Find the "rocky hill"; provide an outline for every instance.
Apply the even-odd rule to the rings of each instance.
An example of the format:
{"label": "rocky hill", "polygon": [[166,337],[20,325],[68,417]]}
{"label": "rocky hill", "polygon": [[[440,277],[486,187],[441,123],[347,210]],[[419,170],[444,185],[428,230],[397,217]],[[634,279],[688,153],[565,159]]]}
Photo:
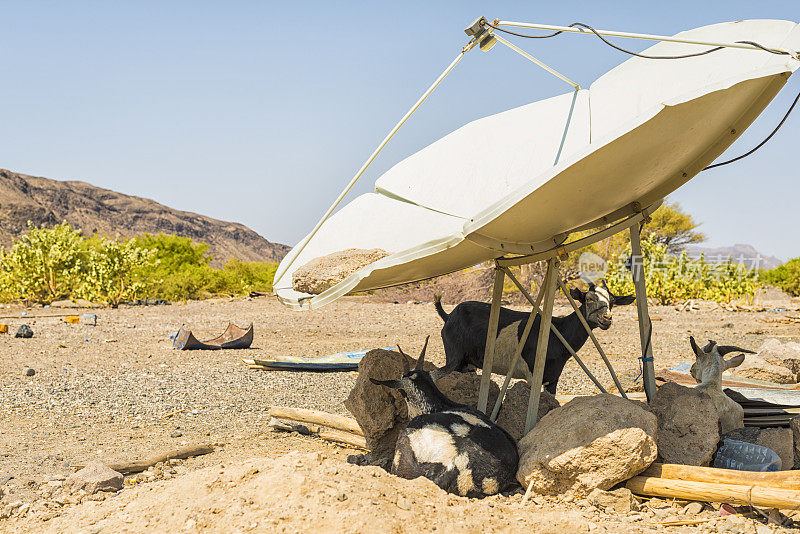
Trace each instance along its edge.
{"label": "rocky hill", "polygon": [[751,245],[747,244],[737,244],[732,246],[713,248],[691,245],[685,247],[687,254],[691,257],[698,257],[704,253],[706,261],[726,261],[730,256],[734,263],[740,263],[752,268],[757,267],[767,269],[773,268],[783,263],[779,258],[762,254]]}
{"label": "rocky hill", "polygon": [[208,243],[214,256],[214,263],[219,264],[234,256],[244,261],[279,261],[290,249],[286,245],[270,242],[252,230],[241,224],[222,221],[193,213],[173,209],[149,199],[126,195],[78,181],[61,181],[25,175],[0,169],[0,245],[8,247],[13,239],[26,231],[28,219],[37,225],[55,225],[65,220],[88,236],[96,231],[111,236],[118,235],[128,237],[143,233],[158,233],[173,234]]}

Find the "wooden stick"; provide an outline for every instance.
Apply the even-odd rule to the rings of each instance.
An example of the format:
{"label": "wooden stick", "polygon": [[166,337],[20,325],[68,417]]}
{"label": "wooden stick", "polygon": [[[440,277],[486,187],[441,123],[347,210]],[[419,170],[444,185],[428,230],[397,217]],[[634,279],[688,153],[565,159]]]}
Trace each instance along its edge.
{"label": "wooden stick", "polygon": [[348,417],[316,410],[277,406],[270,407],[270,414],[272,417],[307,423],[317,424],[357,435],[363,437],[363,432],[355,420]]}
{"label": "wooden stick", "polygon": [[365,450],[368,450],[364,437],[355,435],[351,433],[334,430],[322,430],[316,435],[325,440],[343,443],[351,446]]}
{"label": "wooden stick", "polygon": [[528,485],[520,505],[524,506],[527,502],[530,496],[532,488],[533,482],[533,480],[531,480]]}
{"label": "wooden stick", "polygon": [[[159,463],[165,462],[171,459],[185,459],[210,453],[214,451],[213,445],[194,445],[168,451],[145,460],[137,460],[114,463],[107,463],[106,465],[113,470],[123,474],[129,474],[143,471]],[[85,464],[74,464],[70,466],[77,471],[85,466]]]}
{"label": "wooden stick", "polygon": [[643,476],[636,476],[627,481],[626,487],[635,493],[662,497],[701,501],[718,502],[774,508],[795,508],[800,502],[800,491],[766,487],[726,484],[719,484],[668,479]]}
{"label": "wooden stick", "polygon": [[743,471],[708,467],[703,467],[672,464],[664,464],[654,463],[640,475],[642,476],[698,482],[752,486],[767,487],[795,490],[800,490],[800,471],[760,472]]}
{"label": "wooden stick", "polygon": [[[303,424],[293,421],[283,421],[273,418],[269,423],[270,428],[277,431],[296,432],[302,435],[308,435],[315,436],[328,441],[332,441],[345,444],[367,450],[365,438],[352,433],[338,430],[326,430],[317,425],[311,424]],[[301,426],[305,428],[298,428]]]}

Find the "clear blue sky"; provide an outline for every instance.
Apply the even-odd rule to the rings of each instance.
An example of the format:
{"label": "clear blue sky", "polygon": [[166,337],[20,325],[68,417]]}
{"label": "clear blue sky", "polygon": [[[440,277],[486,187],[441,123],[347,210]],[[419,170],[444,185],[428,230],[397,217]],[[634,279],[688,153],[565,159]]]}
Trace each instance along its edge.
{"label": "clear blue sky", "polygon": [[[800,19],[799,0],[631,1],[491,2],[455,1],[350,2],[54,2],[2,2],[3,34],[0,55],[2,123],[0,130],[0,167],[49,178],[78,179],[122,192],[152,198],[167,205],[246,224],[271,240],[294,244],[305,234],[380,140],[467,41],[462,29],[478,16],[566,25],[577,20],[604,29],[666,34],[716,22],[753,18]],[[799,166],[800,109],[773,140],[758,153],[740,163],[701,174],[672,196],[701,222],[712,246],[747,243],[784,259],[800,256]],[[398,135],[354,193],[370,191],[375,178],[398,160],[470,120],[564,92],[565,85],[501,46],[486,54],[473,51]],[[518,43],[584,85],[627,58],[590,37],[561,36],[544,41]],[[794,76],[778,98],[727,154],[738,154],[759,141],[777,123],[800,88],[800,76]],[[623,44],[639,51],[648,44],[629,40]]]}

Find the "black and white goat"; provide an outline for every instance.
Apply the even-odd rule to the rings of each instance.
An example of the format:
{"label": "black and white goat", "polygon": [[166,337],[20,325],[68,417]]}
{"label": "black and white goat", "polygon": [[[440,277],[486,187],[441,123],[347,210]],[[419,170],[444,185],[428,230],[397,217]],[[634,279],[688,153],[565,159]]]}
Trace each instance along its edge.
{"label": "black and white goat", "polygon": [[444,376],[442,368],[427,373],[422,367],[428,340],[427,339],[414,369],[395,380],[370,380],[376,384],[398,389],[407,401],[410,421],[398,437],[391,472],[403,478],[412,479],[423,476],[431,480],[445,491],[467,497],[479,497],[498,493],[516,485],[516,473],[519,457],[514,439],[482,413],[468,406],[451,401],[436,387],[434,380]]}
{"label": "black and white goat", "polygon": [[[489,321],[490,303],[469,301],[458,304],[449,315],[444,310],[437,295],[435,306],[438,313],[445,322],[441,332],[446,356],[445,368],[449,371],[464,371],[468,365],[482,368]],[[612,323],[611,309],[616,306],[634,303],[635,296],[615,296],[609,290],[603,280],[600,285],[591,284],[588,291],[584,292],[577,288],[571,288],[570,295],[580,303],[579,310],[591,328],[609,329]],[[529,313],[501,308],[492,371],[498,374],[508,374],[518,343],[523,334]],[[551,331],[548,344],[543,381],[546,390],[554,395],[564,366],[571,355]],[[568,316],[551,318],[553,324],[576,352],[584,345],[588,338],[588,334],[574,311]],[[533,327],[526,341],[521,357],[527,365],[518,365],[514,378],[531,378],[538,341],[538,333],[541,317],[537,314]]]}

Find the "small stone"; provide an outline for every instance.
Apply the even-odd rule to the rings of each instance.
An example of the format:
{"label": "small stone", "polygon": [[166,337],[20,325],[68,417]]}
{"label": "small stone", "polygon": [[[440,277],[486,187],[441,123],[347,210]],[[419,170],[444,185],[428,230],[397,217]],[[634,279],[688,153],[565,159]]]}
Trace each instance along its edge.
{"label": "small stone", "polygon": [[681,511],[682,514],[687,515],[696,515],[702,512],[704,507],[701,503],[697,502],[692,502],[684,507]]}
{"label": "small stone", "polygon": [[15,338],[32,338],[34,334],[33,330],[26,324],[20,326],[15,334]]}
{"label": "small stone", "polygon": [[30,377],[35,376],[36,372],[34,369],[30,368],[25,368],[22,375]]}
{"label": "small stone", "polygon": [[756,534],[771,534],[774,532],[773,529],[766,525],[760,524],[759,523],[756,527]]}
{"label": "small stone", "polygon": [[170,435],[171,438],[178,438],[182,436],[183,436],[182,432],[175,430]]}
{"label": "small stone", "polygon": [[629,489],[625,488],[620,488],[612,491],[605,491],[598,489],[594,489],[587,497],[589,503],[599,508],[606,509],[621,515],[625,515],[630,512],[638,509],[638,503]]}
{"label": "small stone", "polygon": [[99,491],[117,491],[121,489],[123,485],[123,475],[111,469],[101,462],[90,462],[86,467],[71,475],[64,481],[64,487],[74,491],[79,490],[83,490],[89,494],[93,494]]}

